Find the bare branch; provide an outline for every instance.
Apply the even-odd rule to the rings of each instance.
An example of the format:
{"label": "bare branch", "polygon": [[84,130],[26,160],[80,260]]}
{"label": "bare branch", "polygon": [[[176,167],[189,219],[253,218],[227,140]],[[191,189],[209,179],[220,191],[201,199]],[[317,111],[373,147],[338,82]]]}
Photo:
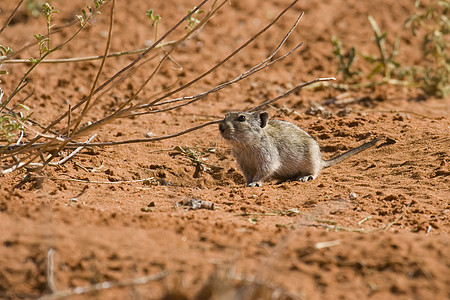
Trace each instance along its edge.
{"label": "bare branch", "polygon": [[[259,71],[260,71],[268,67],[274,63],[288,56],[298,49],[304,43],[300,43],[293,49],[286,54],[266,64],[262,64],[267,62],[268,58],[264,61],[256,66],[248,70],[232,80],[221,84],[208,91],[192,96],[183,97],[169,100],[163,102],[157,103],[154,106],[162,105],[171,103],[185,101],[190,100],[184,103],[166,108],[137,113],[133,113],[125,116],[133,116],[158,113],[173,110],[196,102],[200,100],[205,98],[209,94],[214,93],[224,88],[248,77]],[[147,108],[149,105],[142,105],[135,109],[140,109]]]}
{"label": "bare branch", "polygon": [[11,14],[6,21],[3,26],[0,30],[0,36],[1,34],[9,24],[11,20],[12,20],[16,13],[19,8],[23,2],[25,0],[20,0],[19,2]]}
{"label": "bare branch", "polygon": [[285,97],[301,89],[306,86],[319,82],[325,81],[336,80],[336,78],[332,77],[328,77],[330,78],[317,78],[313,80],[301,84],[277,97],[270,100],[266,101],[259,105],[249,110],[249,112],[260,110],[262,108],[279,100],[280,99]]}
{"label": "bare branch", "polygon": [[[276,60],[271,62],[270,61],[282,46],[293,31],[297,26],[303,14],[303,11],[298,17],[294,25],[290,29],[276,48],[264,61],[240,75],[236,79],[218,86],[218,87],[210,91],[200,95],[188,102],[177,106],[156,111],[159,112],[170,110],[193,103],[203,98],[208,94],[219,90],[229,85],[248,77],[256,72],[261,70],[275,62],[289,55],[301,46],[300,44],[287,54]],[[140,106],[139,109],[150,107],[156,104],[161,100],[166,98],[171,95],[186,88],[214,71],[246,47],[278,21],[280,17],[298,1],[296,0],[286,8],[271,22],[237,49],[213,67],[193,80],[177,89],[162,96],[148,104]],[[123,110],[118,110],[113,114],[106,117],[82,129],[82,131],[86,132],[94,129],[118,117],[128,116],[127,112],[137,109],[134,107],[130,107]],[[135,96],[128,100],[121,107],[125,107]],[[131,114],[134,115],[146,114],[153,112],[148,112]],[[227,1],[224,1],[213,13],[223,5]],[[203,24],[198,24],[199,28]],[[169,53],[164,57],[168,57]],[[147,80],[145,84],[149,81]]]}
{"label": "bare branch", "polygon": [[[42,61],[41,63],[68,63],[88,61],[102,59],[104,58],[104,55],[96,55],[98,56],[76,57],[71,58],[53,59],[47,59]],[[145,48],[137,49],[134,50],[114,52],[107,55],[107,58],[136,54],[141,53],[146,51],[149,47]],[[28,64],[31,63],[29,59],[8,59],[1,62],[4,64],[9,64],[24,63]],[[157,49],[173,45],[176,41],[170,41],[168,42],[159,44],[153,49]]]}
{"label": "bare branch", "polygon": [[150,275],[137,278],[120,281],[108,281],[81,287],[77,287],[70,289],[65,290],[57,291],[49,295],[44,296],[38,299],[43,300],[48,300],[61,299],[69,297],[93,292],[97,292],[102,290],[109,289],[117,287],[121,287],[141,285],[145,284],[151,281],[159,280],[167,276],[168,272],[166,270],[161,272]]}
{"label": "bare branch", "polygon": [[[103,89],[113,81],[120,76],[129,70],[134,66],[144,57],[150,52],[165,39],[177,28],[186,20],[193,14],[199,10],[208,0],[204,0],[184,17],[175,25],[171,28],[159,39],[149,47],[141,54],[134,60],[111,77],[96,89],[94,92],[94,95]],[[48,130],[58,123],[67,116],[67,112],[66,112],[55,120],[48,126],[47,125],[46,131]],[[77,103],[72,109],[72,111],[78,108],[88,100],[88,96]]]}
{"label": "bare branch", "polygon": [[[299,44],[294,48],[286,54],[272,61],[272,59],[284,44],[295,28],[296,28],[304,13],[302,12],[298,17],[296,21],[289,31],[284,37],[283,39],[271,54],[264,60],[258,64],[238,76],[232,80],[221,84],[210,90],[193,96],[184,97],[168,100],[153,104],[147,104],[143,105],[133,108],[134,110],[141,109],[150,108],[157,105],[161,105],[188,100],[189,101],[178,106],[173,107],[160,110],[155,110],[147,112],[141,113],[131,114],[136,115],[152,113],[165,111],[170,110],[193,103],[203,98],[209,94],[216,92],[228,86],[248,77],[261,70],[262,70],[276,62],[283,59],[291,54],[295,51],[301,46],[302,46],[303,42]],[[223,62],[219,62],[220,65]],[[229,58],[228,56],[225,60]],[[249,41],[253,41],[252,39]]]}
{"label": "bare branch", "polygon": [[[210,10],[203,20],[184,36],[175,42],[175,43],[171,50],[166,52],[164,56],[153,71],[144,82],[133,95],[122,104],[120,106],[115,112],[108,116],[95,122],[94,123],[79,130],[76,135],[73,135],[72,138],[82,135],[86,132],[91,131],[119,117],[122,117],[128,111],[132,109],[132,107],[125,109],[139,94],[143,89],[160,69],[165,61],[170,58],[170,54],[174,51],[176,47],[186,40],[195,32],[201,28],[206,22],[210,20],[215,13],[228,1],[224,0],[217,8]],[[214,7],[215,1],[213,5]]]}
{"label": "bare branch", "polygon": [[[72,152],[72,153],[61,160],[57,162],[53,163],[48,163],[51,165],[60,165],[64,163],[74,156],[74,155],[80,151],[85,147],[81,146],[77,148]],[[86,144],[90,143],[97,135],[98,134],[95,134],[89,138],[85,143]]]}
{"label": "bare branch", "polygon": [[55,250],[54,248],[50,248],[48,251],[47,256],[47,283],[49,288],[52,293],[55,293],[57,290],[55,286],[54,279],[54,256]]}
{"label": "bare branch", "polygon": [[[104,54],[99,68],[91,88],[89,96],[88,96],[84,107],[79,117],[74,126],[73,131],[76,131],[81,122],[83,117],[86,115],[96,87],[97,83],[102,72],[104,67],[109,50],[111,42],[112,36],[112,32],[114,21],[115,6],[116,0],[113,0],[111,5],[110,18],[109,29]],[[67,125],[67,132],[70,130],[71,124]]]}
{"label": "bare branch", "polygon": [[[128,144],[150,142],[158,141],[177,137],[189,133],[210,125],[217,124],[221,122],[221,120],[214,120],[209,122],[196,126],[180,132],[164,136],[152,138],[138,139],[129,140],[113,142],[95,143],[88,144],[91,146],[110,146]],[[306,86],[319,82],[333,80],[335,80],[334,76],[329,78],[317,78],[313,80],[303,83],[272,99],[264,102],[261,104],[249,110],[249,112],[258,110],[283,98],[301,89]],[[65,147],[68,148],[76,147],[86,145],[83,143],[70,143]]]}
{"label": "bare branch", "polygon": [[146,178],[134,180],[130,180],[110,181],[95,181],[79,179],[67,178],[48,177],[46,176],[37,176],[34,178],[41,178],[59,181],[68,181],[84,183],[97,184],[117,184],[130,183],[134,183],[148,181],[155,179],[153,177]]}
{"label": "bare branch", "polygon": [[208,75],[218,68],[226,62],[251,43],[272,26],[291,8],[299,1],[295,0],[287,7],[273,20],[267,25],[263,29],[253,36],[246,42],[234,51],[228,56],[206,72],[187,83],[181,86],[177,89],[162,96],[149,103],[150,106],[155,104],[168,97],[178,92],[187,88]]}
{"label": "bare branch", "polygon": [[[47,143],[37,143],[42,136],[37,136],[13,151],[12,152],[10,146],[7,151],[2,151],[3,154],[11,153],[15,154],[20,153],[24,153],[33,149],[40,149],[37,153],[33,154],[27,153],[29,155],[13,166],[8,167],[8,170],[1,171],[4,174],[22,168],[33,162],[42,153],[51,149],[55,146],[57,147],[62,145],[53,140]],[[129,70],[151,51],[156,47],[187,19],[204,5],[209,0],[204,0],[184,17],[175,25],[170,29],[158,40],[151,46],[132,62],[123,68],[96,89],[93,94],[96,94],[116,79]],[[69,112],[68,110],[45,128],[41,134],[44,134],[49,131],[64,118],[68,116]],[[71,108],[70,112],[72,112],[88,101],[89,97],[86,97]],[[64,146],[73,139],[67,139],[63,143]],[[51,155],[47,163],[54,157]]]}
{"label": "bare branch", "polygon": [[[151,138],[137,139],[121,141],[114,142],[94,143],[89,144],[89,146],[110,146],[128,144],[140,143],[149,142],[153,142],[168,139],[177,137],[197,130],[207,126],[219,123],[222,120],[214,120],[188,129],[180,132],[164,136]],[[66,146],[66,148],[68,148],[77,147],[85,145],[84,143],[71,143]]]}

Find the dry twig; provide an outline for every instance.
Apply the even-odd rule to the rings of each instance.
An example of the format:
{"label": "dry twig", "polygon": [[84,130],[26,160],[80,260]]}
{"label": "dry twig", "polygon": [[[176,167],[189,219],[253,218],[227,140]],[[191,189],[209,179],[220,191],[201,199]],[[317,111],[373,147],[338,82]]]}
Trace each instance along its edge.
{"label": "dry twig", "polygon": [[108,281],[102,282],[95,284],[63,290],[58,291],[56,288],[54,278],[54,258],[55,250],[52,248],[50,248],[47,254],[47,283],[50,290],[51,294],[38,298],[41,300],[48,300],[61,299],[73,296],[78,295],[94,292],[98,292],[102,290],[118,287],[134,286],[138,285],[142,285],[147,283],[153,281],[159,280],[165,277],[169,273],[165,270],[161,272],[145,276],[139,277],[134,279],[130,279],[119,281]]}
{"label": "dry twig", "polygon": [[4,24],[0,30],[0,36],[1,34],[9,24],[11,20],[12,20],[16,13],[19,8],[23,2],[25,0],[20,0],[15,8]]}
{"label": "dry twig", "polygon": [[404,211],[392,222],[387,225],[384,229],[385,232],[392,226],[396,223],[406,214],[407,210],[412,204],[412,201],[411,203],[407,205]]}
{"label": "dry twig", "polygon": [[95,181],[79,179],[67,178],[48,177],[44,176],[38,176],[34,178],[40,179],[38,178],[60,181],[68,181],[85,183],[96,184],[116,184],[133,183],[149,181],[154,179],[154,177],[144,178],[145,179],[130,180],[110,181]]}

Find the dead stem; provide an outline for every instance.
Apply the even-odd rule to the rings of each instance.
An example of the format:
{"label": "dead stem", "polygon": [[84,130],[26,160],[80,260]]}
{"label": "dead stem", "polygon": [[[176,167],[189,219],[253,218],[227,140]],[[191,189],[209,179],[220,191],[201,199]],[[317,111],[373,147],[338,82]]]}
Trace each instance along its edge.
{"label": "dead stem", "polygon": [[25,0],[20,0],[15,8],[4,24],[0,30],[0,36],[1,34],[9,24],[11,20],[12,20],[16,13],[19,8],[23,2]]}
{"label": "dead stem", "polygon": [[[99,68],[91,88],[89,96],[88,96],[84,107],[79,117],[76,121],[73,130],[74,134],[75,133],[80,124],[82,120],[86,115],[90,107],[89,106],[95,91],[96,86],[98,82],[99,78],[102,73],[108,54],[112,38],[112,33],[114,21],[115,7],[116,0],[112,0],[110,15],[110,20],[108,34],[104,54]],[[70,130],[71,124],[65,130],[66,133]]]}
{"label": "dead stem", "polygon": [[[141,285],[146,284],[151,281],[159,280],[168,275],[168,271],[164,270],[164,271],[146,276],[139,277],[134,279],[130,279],[119,281],[107,281],[85,286],[77,287],[69,289],[57,291],[58,290],[52,291],[52,293],[39,298],[41,300],[50,300],[61,299],[94,292],[98,292],[102,290],[114,288],[119,287],[123,287]],[[50,280],[53,282],[53,273],[52,271]],[[53,253],[51,258],[53,260]]]}
{"label": "dead stem", "polygon": [[[44,152],[53,149],[53,154],[56,154],[55,148],[63,149],[72,139],[67,139],[63,142],[58,143],[54,139],[47,143],[42,143],[37,147],[35,147],[41,136],[36,136],[27,143],[22,145],[18,148],[11,151],[11,147],[5,151],[0,152],[5,154],[10,153],[14,155],[20,153],[27,153],[28,155],[7,171],[17,170],[27,166],[31,163]],[[94,90],[93,94],[96,94],[113,81],[135,65],[146,55],[158,45],[170,34],[209,0],[203,0],[202,2],[170,29],[157,41],[132,62],[107,80],[107,81]],[[71,113],[89,100],[88,96],[75,105],[71,110],[64,113],[45,128],[41,134],[44,134],[50,130],[70,113]],[[55,156],[51,155],[48,160],[44,162],[44,165],[48,164]],[[29,151],[33,149],[39,149],[34,155]],[[1,173],[5,174],[4,171]],[[77,136],[79,135],[77,131]]]}
{"label": "dead stem", "polygon": [[[183,131],[168,135],[159,137],[149,138],[137,139],[121,141],[114,142],[94,143],[88,144],[91,146],[110,146],[128,144],[151,142],[163,140],[177,137],[191,132],[213,124],[217,124],[222,120],[214,120],[188,129]],[[83,143],[71,143],[66,146],[66,148],[70,148],[77,147],[83,145]]]}
{"label": "dead stem", "polygon": [[[104,59],[105,57],[104,55],[95,55],[97,56],[78,57],[58,59],[50,59],[44,60],[40,63],[46,63],[50,64],[55,63],[68,63],[88,61],[95,60]],[[107,58],[117,57],[126,55],[130,55],[145,52],[149,47],[144,48],[125,51],[114,52],[106,55],[106,59]],[[7,59],[2,62],[3,64],[30,63],[30,59]],[[168,41],[170,42],[162,43],[154,47],[154,49],[158,49],[175,44],[175,41]]]}
{"label": "dead stem", "polygon": [[[206,22],[210,20],[225,3],[227,3],[227,0],[224,0],[216,9],[212,10],[212,8],[201,22],[197,24],[195,28],[190,31],[184,36],[175,42],[174,46],[169,51],[165,52],[165,54],[153,71],[133,95],[122,104],[120,106],[115,112],[108,116],[98,121],[91,125],[85,127],[78,132],[77,131],[77,136],[81,135],[85,133],[101,126],[104,124],[108,123],[117,118],[125,115],[129,111],[133,109],[133,106],[125,109],[140,93],[143,89],[150,81],[153,77],[160,69],[165,61],[170,58],[170,54],[183,42],[187,40],[191,35],[202,27]],[[73,138],[77,137],[74,134]]]}
{"label": "dead stem", "polygon": [[325,81],[336,80],[333,76],[328,78],[318,78],[299,85],[292,89],[291,89],[284,93],[270,100],[266,101],[259,105],[249,110],[249,112],[256,111],[262,109],[263,107],[273,103],[279,100],[280,99],[285,97],[309,85],[319,82]]}
{"label": "dead stem", "polygon": [[[42,155],[45,150],[49,150],[49,145],[46,146],[48,147],[45,147],[41,148],[38,152],[34,154],[34,158],[33,156],[30,152],[30,155],[20,160],[19,159],[15,159],[15,164],[13,165],[2,167],[7,169],[1,171],[2,174],[6,174],[14,171],[20,168],[24,167],[28,165],[32,165],[34,167],[43,168],[45,161],[46,163],[46,159],[43,159],[43,163],[32,163],[35,159],[39,157],[42,158]],[[85,142],[84,141],[83,146],[78,147],[74,152],[60,161],[55,163],[49,163],[52,165],[56,165],[61,164],[65,162],[69,159],[71,158],[85,146],[89,145],[89,143],[92,139],[96,137],[96,134],[95,134]],[[7,155],[10,156],[15,157],[15,154],[11,154]],[[32,158],[28,160],[29,157],[33,157]],[[27,160],[29,161],[25,162],[23,162]]]}
{"label": "dead stem", "polygon": [[144,178],[145,179],[129,180],[109,181],[95,181],[78,179],[68,178],[49,177],[45,176],[37,176],[33,178],[40,179],[46,179],[58,181],[66,181],[77,182],[95,184],[116,184],[133,183],[149,181],[154,179],[154,177]]}
{"label": "dead stem", "polygon": [[[152,103],[143,105],[133,108],[134,110],[152,108],[153,106],[169,104],[175,102],[188,101],[182,104],[175,106],[158,110],[153,110],[146,112],[130,114],[133,115],[139,115],[155,113],[171,110],[191,104],[202,99],[208,95],[208,94],[216,92],[228,86],[246,78],[262,70],[292,54],[294,52],[303,44],[302,42],[287,53],[276,59],[272,60],[276,54],[285,43],[293,31],[298,25],[303,15],[303,11],[298,17],[296,21],[273,52],[265,59],[261,62],[238,76],[232,80],[221,84],[205,92],[192,96],[177,98],[156,103]],[[237,50],[233,53],[236,53],[241,50],[255,40],[256,36],[267,30],[267,26],[270,26],[274,23],[272,22],[245,43]],[[230,59],[231,54],[213,67],[210,71],[219,66]],[[167,97],[169,94],[159,98]]]}
{"label": "dead stem", "polygon": [[49,288],[52,293],[55,293],[57,290],[55,286],[54,279],[54,256],[55,250],[54,248],[50,248],[48,251],[47,256],[47,283]]}
{"label": "dead stem", "polygon": [[390,227],[396,223],[406,214],[407,210],[412,204],[412,202],[410,203],[406,206],[405,211],[402,212],[394,221],[390,223],[384,228],[384,232],[386,232]]}
{"label": "dead stem", "polygon": [[[152,110],[144,112],[137,113],[133,113],[125,116],[136,116],[141,115],[158,113],[173,110],[185,106],[189,105],[198,101],[205,98],[209,94],[214,93],[228,86],[246,78],[255,73],[268,67],[274,63],[286,57],[291,54],[303,44],[301,43],[298,45],[288,53],[264,65],[259,64],[259,69],[253,68],[241,74],[237,77],[230,81],[221,84],[205,92],[192,96],[185,97],[173,99],[158,103],[154,104],[153,106],[163,105],[166,104],[188,100],[190,100],[186,102],[178,105],[156,110]],[[141,109],[150,107],[148,105],[142,105],[135,109]]]}
{"label": "dead stem", "polygon": [[217,64],[212,68],[207,71],[189,82],[179,87],[179,88],[156,99],[147,105],[151,106],[172,95],[187,88],[208,75],[214,71],[226,62],[233,57],[244,48],[246,47],[272,26],[290,9],[299,1],[295,0],[287,7],[273,20],[267,25],[263,29],[253,36],[246,42]]}
{"label": "dead stem", "polygon": [[[221,120],[216,120],[207,122],[180,132],[164,136],[151,138],[136,139],[112,142],[94,143],[89,144],[89,146],[110,146],[139,143],[159,141],[163,140],[177,137],[197,130],[210,125],[217,124],[221,122]],[[332,78],[318,78],[305,83],[303,83],[289,90],[283,94],[272,99],[264,102],[256,107],[249,110],[250,111],[254,111],[281,99],[282,98],[287,96],[294,92],[299,90],[305,86],[321,81],[330,80],[334,80],[333,76]],[[65,148],[71,148],[78,147],[86,145],[85,143],[70,143],[65,146]],[[29,146],[32,148],[40,148],[45,145],[47,145],[50,143],[42,143]],[[10,148],[14,148],[13,144]]]}
{"label": "dead stem", "polygon": [[[112,82],[125,73],[133,67],[144,57],[154,49],[158,45],[165,39],[177,28],[186,20],[193,14],[201,8],[208,0],[204,0],[184,17],[175,25],[166,32],[161,38],[156,41],[134,60],[129,64],[125,67],[120,70],[107,80],[94,91],[94,94],[96,94],[102,90]],[[44,131],[47,131],[67,116],[67,111],[55,120],[49,125],[47,127]],[[72,109],[72,111],[79,108],[82,105],[88,100],[88,96],[77,103]]]}
{"label": "dead stem", "polygon": [[[83,149],[84,147],[85,146],[81,146],[77,148],[73,151],[73,152],[61,160],[57,162],[53,163],[48,163],[51,165],[61,165],[68,161],[71,158],[77,153]],[[98,134],[95,134],[89,138],[85,143],[86,144],[90,143],[97,135]]]}

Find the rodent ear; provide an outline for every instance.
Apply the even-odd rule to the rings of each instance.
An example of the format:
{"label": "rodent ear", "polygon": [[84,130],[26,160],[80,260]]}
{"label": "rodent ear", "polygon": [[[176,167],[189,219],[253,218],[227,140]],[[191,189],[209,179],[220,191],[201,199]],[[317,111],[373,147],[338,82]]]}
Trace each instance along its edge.
{"label": "rodent ear", "polygon": [[267,124],[269,119],[269,114],[267,112],[263,111],[264,112],[260,112],[259,115],[260,123],[260,127],[262,128],[266,127]]}

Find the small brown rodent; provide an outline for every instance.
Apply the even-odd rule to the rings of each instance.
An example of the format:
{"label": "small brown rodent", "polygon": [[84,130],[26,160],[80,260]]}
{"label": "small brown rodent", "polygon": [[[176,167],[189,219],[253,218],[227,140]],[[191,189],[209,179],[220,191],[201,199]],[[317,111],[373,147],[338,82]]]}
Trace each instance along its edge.
{"label": "small brown rodent", "polygon": [[247,186],[261,186],[263,180],[273,178],[281,181],[290,180],[296,180],[307,181],[316,178],[321,169],[334,165],[376,144],[378,139],[373,140],[329,160],[322,160],[319,145],[310,135],[295,125],[285,121],[270,119],[268,113],[264,111],[257,112],[229,112],[219,124],[220,133],[232,146],[234,155],[247,181]]}

